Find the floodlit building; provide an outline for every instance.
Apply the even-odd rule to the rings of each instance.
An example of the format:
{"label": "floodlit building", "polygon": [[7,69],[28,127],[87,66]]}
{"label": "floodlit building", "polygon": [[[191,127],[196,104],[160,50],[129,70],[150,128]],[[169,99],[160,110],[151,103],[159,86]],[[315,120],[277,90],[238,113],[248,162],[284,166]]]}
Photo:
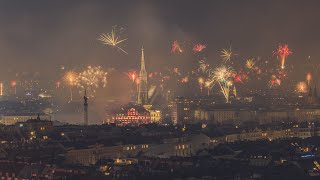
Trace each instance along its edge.
{"label": "floodlit building", "polygon": [[320,119],[320,110],[317,106],[313,108],[297,108],[295,109],[291,108],[279,110],[272,110],[274,109],[266,110],[256,110],[246,109],[226,108],[220,109],[222,108],[206,108],[208,109],[202,108],[196,109],[193,114],[196,121],[205,121],[209,123],[216,124],[228,124],[232,123],[237,124],[242,123],[248,121],[252,122],[253,121],[257,122],[260,124],[266,124],[274,122],[287,121],[298,121],[296,122],[311,121]]}
{"label": "floodlit building", "polygon": [[192,108],[192,101],[189,100],[181,97],[178,97],[172,102],[170,106],[171,112],[171,119],[174,125],[175,124],[183,124],[190,123],[194,118],[194,116]]}
{"label": "floodlit building", "polygon": [[114,123],[118,126],[132,125],[134,126],[136,125],[147,124],[151,123],[151,119],[150,112],[140,106],[133,106],[126,109],[124,109],[113,117],[112,118],[112,123]]}
{"label": "floodlit building", "polygon": [[152,123],[161,123],[162,121],[161,111],[160,110],[155,108],[150,104],[142,106],[150,113],[151,124]]}
{"label": "floodlit building", "polygon": [[175,138],[171,139],[167,139],[163,144],[159,144],[151,146],[148,150],[145,151],[144,155],[148,157],[167,158],[174,157],[172,156],[185,157],[190,157],[196,154],[199,150],[204,149],[209,147],[210,139],[209,137],[203,134],[196,134],[188,137]]}
{"label": "floodlit building", "polygon": [[150,114],[151,123],[161,123],[161,111],[159,110],[154,110],[150,109],[152,110],[147,110],[151,113]]}

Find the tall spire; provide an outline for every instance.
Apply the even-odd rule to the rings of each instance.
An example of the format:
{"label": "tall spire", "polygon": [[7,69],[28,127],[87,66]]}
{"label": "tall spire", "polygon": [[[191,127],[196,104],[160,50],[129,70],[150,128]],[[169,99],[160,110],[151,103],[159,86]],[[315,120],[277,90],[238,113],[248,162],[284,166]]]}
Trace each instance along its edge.
{"label": "tall spire", "polygon": [[144,53],[144,49],[142,45],[141,54],[141,72],[142,70],[146,71],[145,68],[145,64]]}
{"label": "tall spire", "polygon": [[148,103],[148,96],[147,79],[147,72],[145,66],[144,50],[142,46],[141,53],[141,67],[139,75],[139,79],[138,94],[137,103],[142,105]]}
{"label": "tall spire", "polygon": [[84,125],[88,125],[88,100],[86,90],[86,88],[84,94],[83,100],[84,98],[84,105],[83,103],[84,109]]}

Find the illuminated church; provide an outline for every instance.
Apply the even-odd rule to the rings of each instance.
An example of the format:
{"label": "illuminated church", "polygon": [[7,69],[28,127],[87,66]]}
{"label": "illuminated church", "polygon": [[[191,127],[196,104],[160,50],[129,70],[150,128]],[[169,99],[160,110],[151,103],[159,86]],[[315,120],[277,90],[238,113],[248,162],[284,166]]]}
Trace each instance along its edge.
{"label": "illuminated church", "polygon": [[112,122],[116,124],[117,126],[134,125],[148,124],[151,123],[158,116],[160,120],[160,111],[157,116],[154,111],[145,107],[149,107],[151,105],[148,105],[149,101],[148,96],[148,86],[147,77],[148,77],[145,65],[144,50],[142,47],[141,52],[141,66],[139,76],[139,83],[138,88],[136,105],[130,104],[126,107],[124,108],[112,118]]}
{"label": "illuminated church", "polygon": [[137,100],[137,104],[142,105],[144,105],[148,103],[148,92],[147,73],[145,66],[144,54],[144,50],[142,47],[141,54],[141,67],[139,75],[138,95]]}

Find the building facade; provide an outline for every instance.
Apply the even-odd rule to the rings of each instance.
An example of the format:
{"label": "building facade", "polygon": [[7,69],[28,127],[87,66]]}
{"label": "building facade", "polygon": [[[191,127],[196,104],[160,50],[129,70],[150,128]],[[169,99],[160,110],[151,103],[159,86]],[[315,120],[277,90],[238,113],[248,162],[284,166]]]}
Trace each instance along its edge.
{"label": "building facade", "polygon": [[103,159],[112,159],[125,157],[132,156],[136,156],[138,153],[147,151],[148,150],[150,145],[146,144],[142,144],[136,145],[131,144],[115,146],[106,147],[102,145],[98,144],[97,145],[93,145],[83,149],[77,149],[69,150],[66,154],[66,162],[72,164],[80,164],[88,166],[91,165],[95,164],[98,160]]}
{"label": "building facade", "polygon": [[184,124],[191,123],[192,120],[193,122],[194,117],[192,107],[192,101],[180,97],[178,98],[177,98],[172,102],[170,106],[171,112],[171,119],[174,125],[175,124]]}
{"label": "building facade", "polygon": [[298,122],[309,121],[320,119],[320,108],[310,108],[298,109],[300,108],[292,109],[287,109],[275,111],[276,110],[249,110],[251,109],[243,110],[233,109],[196,109],[194,112],[194,119],[197,121],[205,121],[209,123],[216,124],[231,124],[229,123],[239,124],[248,121],[254,121],[260,124],[266,124],[274,122],[285,121],[289,120]]}
{"label": "building facade", "polygon": [[128,108],[126,112],[124,109],[124,111],[117,114],[113,117],[112,118],[112,123],[114,123],[118,126],[122,126],[129,125],[135,126],[143,124],[147,124],[151,123],[151,119],[150,112],[141,107],[130,107],[132,108]]}
{"label": "building facade", "polygon": [[[21,122],[26,122],[28,120],[33,119],[37,119],[38,115],[39,114],[30,113],[26,113],[28,114],[14,114],[0,115],[0,123],[6,125],[12,125]],[[46,114],[42,114],[40,115],[42,120],[51,120],[51,116]]]}

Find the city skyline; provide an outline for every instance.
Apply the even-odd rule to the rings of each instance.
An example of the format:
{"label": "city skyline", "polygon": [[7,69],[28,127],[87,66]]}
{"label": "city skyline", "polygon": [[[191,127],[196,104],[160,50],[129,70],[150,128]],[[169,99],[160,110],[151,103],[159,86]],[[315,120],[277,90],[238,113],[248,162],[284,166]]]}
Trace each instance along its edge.
{"label": "city skyline", "polygon": [[312,0],[240,0],[202,0],[103,0],[54,1],[32,0],[1,0],[0,8],[0,179],[7,179],[164,179],[249,179],[253,180],[270,179],[317,179],[320,175],[320,57],[319,50],[320,28],[318,24],[320,1]]}

